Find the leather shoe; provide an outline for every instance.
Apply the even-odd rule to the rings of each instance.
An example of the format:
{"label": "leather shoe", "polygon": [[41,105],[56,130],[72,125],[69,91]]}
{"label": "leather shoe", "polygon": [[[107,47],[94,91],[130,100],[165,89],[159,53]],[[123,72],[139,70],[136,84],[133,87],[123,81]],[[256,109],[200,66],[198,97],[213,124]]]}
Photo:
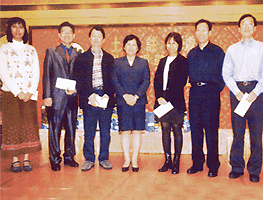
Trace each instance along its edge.
{"label": "leather shoe", "polygon": [[122,172],[127,172],[129,170],[129,166],[127,167],[122,167]]}
{"label": "leather shoe", "polygon": [[65,159],[64,161],[64,165],[67,165],[71,167],[77,167],[80,165],[73,159]]}
{"label": "leather shoe", "polygon": [[243,172],[239,172],[231,171],[229,174],[229,178],[234,179],[235,179],[243,175],[244,173]]}
{"label": "leather shoe", "polygon": [[193,166],[187,170],[187,173],[190,174],[194,174],[200,171],[203,171],[203,168],[197,168]]}
{"label": "leather shoe", "polygon": [[56,163],[52,164],[51,165],[51,169],[54,171],[58,171],[62,168],[60,168],[60,164],[54,164]]}
{"label": "leather shoe", "polygon": [[253,182],[259,182],[259,175],[250,174],[250,181]]}
{"label": "leather shoe", "polygon": [[210,178],[215,177],[219,174],[218,173],[217,171],[213,171],[209,170],[208,175],[208,177],[212,177]]}
{"label": "leather shoe", "polygon": [[139,171],[139,167],[132,167],[132,171],[134,172],[138,172]]}

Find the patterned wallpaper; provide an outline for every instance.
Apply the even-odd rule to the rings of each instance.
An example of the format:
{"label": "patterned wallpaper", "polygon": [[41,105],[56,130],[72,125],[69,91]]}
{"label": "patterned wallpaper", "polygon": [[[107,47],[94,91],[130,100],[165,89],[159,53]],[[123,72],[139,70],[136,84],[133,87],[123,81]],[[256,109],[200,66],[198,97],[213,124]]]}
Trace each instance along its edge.
{"label": "patterned wallpaper", "polygon": [[[138,55],[148,60],[151,74],[151,83],[147,93],[148,101],[147,109],[150,113],[153,109],[154,101],[155,101],[153,84],[154,76],[160,58],[166,55],[164,44],[164,40],[168,33],[172,31],[180,33],[183,39],[183,47],[181,52],[185,57],[191,48],[197,45],[194,34],[194,24],[156,24],[152,25],[148,24],[144,25],[104,26],[106,34],[106,40],[103,48],[110,53],[116,58],[124,55],[122,48],[122,43],[125,36],[129,34],[133,34],[138,36],[142,43],[142,48]],[[30,27],[32,32],[32,44],[38,51],[41,67],[43,64],[46,49],[59,45],[59,41],[56,28],[52,27]],[[210,41],[220,46],[225,52],[231,44],[239,41],[240,37],[236,23],[215,23],[213,27]],[[229,89],[225,87],[221,94],[221,105],[220,124],[220,128],[225,129],[231,129],[230,114]],[[80,44],[86,51],[89,47],[88,33],[91,27],[77,26],[76,29],[76,37],[74,42]],[[257,29],[255,39],[262,41],[263,35],[263,24],[257,26]],[[185,94],[186,104],[188,107],[188,98],[190,86],[188,84],[185,88]],[[43,87],[40,83],[40,95]]]}

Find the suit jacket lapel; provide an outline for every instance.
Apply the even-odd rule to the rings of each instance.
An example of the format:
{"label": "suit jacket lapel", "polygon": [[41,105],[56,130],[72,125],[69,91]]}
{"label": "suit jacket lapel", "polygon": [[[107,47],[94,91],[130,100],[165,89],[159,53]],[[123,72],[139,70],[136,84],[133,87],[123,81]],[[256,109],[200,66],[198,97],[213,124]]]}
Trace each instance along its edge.
{"label": "suit jacket lapel", "polygon": [[61,45],[60,45],[56,47],[55,51],[63,58],[62,63],[63,61],[62,66],[64,70],[67,75],[68,77],[71,69],[68,68],[70,67],[66,59],[66,56],[63,49]]}

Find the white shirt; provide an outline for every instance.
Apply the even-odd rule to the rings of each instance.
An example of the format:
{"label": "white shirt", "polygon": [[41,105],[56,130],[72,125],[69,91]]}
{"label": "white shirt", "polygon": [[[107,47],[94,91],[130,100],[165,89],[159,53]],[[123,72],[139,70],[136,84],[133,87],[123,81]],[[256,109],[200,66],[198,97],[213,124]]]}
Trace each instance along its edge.
{"label": "white shirt", "polygon": [[224,59],[223,68],[223,78],[227,86],[232,92],[235,96],[240,91],[236,84],[237,81],[252,81],[256,80],[258,82],[256,86],[253,91],[257,96],[263,92],[263,43],[259,41],[252,39],[247,46],[243,40],[232,45],[228,48]]}
{"label": "white shirt", "polygon": [[165,91],[167,87],[168,79],[169,67],[171,63],[177,56],[168,56],[166,62],[164,69],[163,76],[163,90]]}
{"label": "white shirt", "polygon": [[21,92],[35,94],[38,86],[40,73],[39,70],[39,61],[38,56],[36,50],[33,46],[23,43],[23,41],[19,42],[14,40],[6,44],[3,44],[0,48],[0,77],[3,83],[2,90],[12,92],[15,97]]}

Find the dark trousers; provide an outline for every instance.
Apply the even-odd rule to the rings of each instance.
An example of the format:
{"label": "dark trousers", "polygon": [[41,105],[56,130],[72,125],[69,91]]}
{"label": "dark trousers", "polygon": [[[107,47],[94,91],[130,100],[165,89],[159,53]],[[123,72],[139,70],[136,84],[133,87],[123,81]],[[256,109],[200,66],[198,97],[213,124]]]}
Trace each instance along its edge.
{"label": "dark trousers", "polygon": [[[233,133],[233,141],[230,154],[230,162],[233,171],[238,172],[243,172],[245,165],[244,156],[243,158],[244,152],[244,138],[246,125],[246,121],[248,122],[248,126],[250,135],[250,144],[251,154],[249,159],[247,163],[247,169],[250,175],[251,174],[259,175],[261,170],[262,164],[262,143],[263,121],[263,93],[261,93],[255,101],[254,101],[244,117],[241,117],[233,112],[239,102],[231,91],[230,95],[231,105],[231,114]],[[250,93],[254,89],[255,85],[247,85],[249,86],[238,85],[239,88],[244,94],[245,92]]]}
{"label": "dark trousers", "polygon": [[75,139],[77,123],[77,108],[73,109],[71,109],[67,106],[65,109],[61,110],[55,110],[52,108],[47,108],[47,114],[49,125],[49,148],[50,162],[53,164],[58,164],[60,163],[62,159],[60,155],[61,154],[60,145],[60,140],[62,127],[64,127],[65,131],[64,148],[64,159],[73,159],[74,156],[76,152],[75,151]]}
{"label": "dark trousers", "polygon": [[197,86],[192,86],[190,90],[189,105],[189,114],[191,131],[192,147],[192,154],[193,166],[201,170],[205,161],[205,156],[203,151],[204,133],[205,130],[207,149],[207,159],[206,164],[210,170],[218,170],[220,164],[218,156],[218,132],[219,124],[220,102],[220,93],[217,85],[206,85],[201,87]]}
{"label": "dark trousers", "polygon": [[97,120],[99,121],[100,135],[100,152],[98,160],[100,162],[104,160],[108,160],[109,158],[109,148],[111,136],[110,137],[111,118],[113,110],[113,108],[107,108],[105,109],[91,106],[91,107],[83,109],[84,119],[84,128],[85,132],[84,139],[83,153],[86,160],[88,161],[95,162],[94,144],[94,140],[97,126]]}

